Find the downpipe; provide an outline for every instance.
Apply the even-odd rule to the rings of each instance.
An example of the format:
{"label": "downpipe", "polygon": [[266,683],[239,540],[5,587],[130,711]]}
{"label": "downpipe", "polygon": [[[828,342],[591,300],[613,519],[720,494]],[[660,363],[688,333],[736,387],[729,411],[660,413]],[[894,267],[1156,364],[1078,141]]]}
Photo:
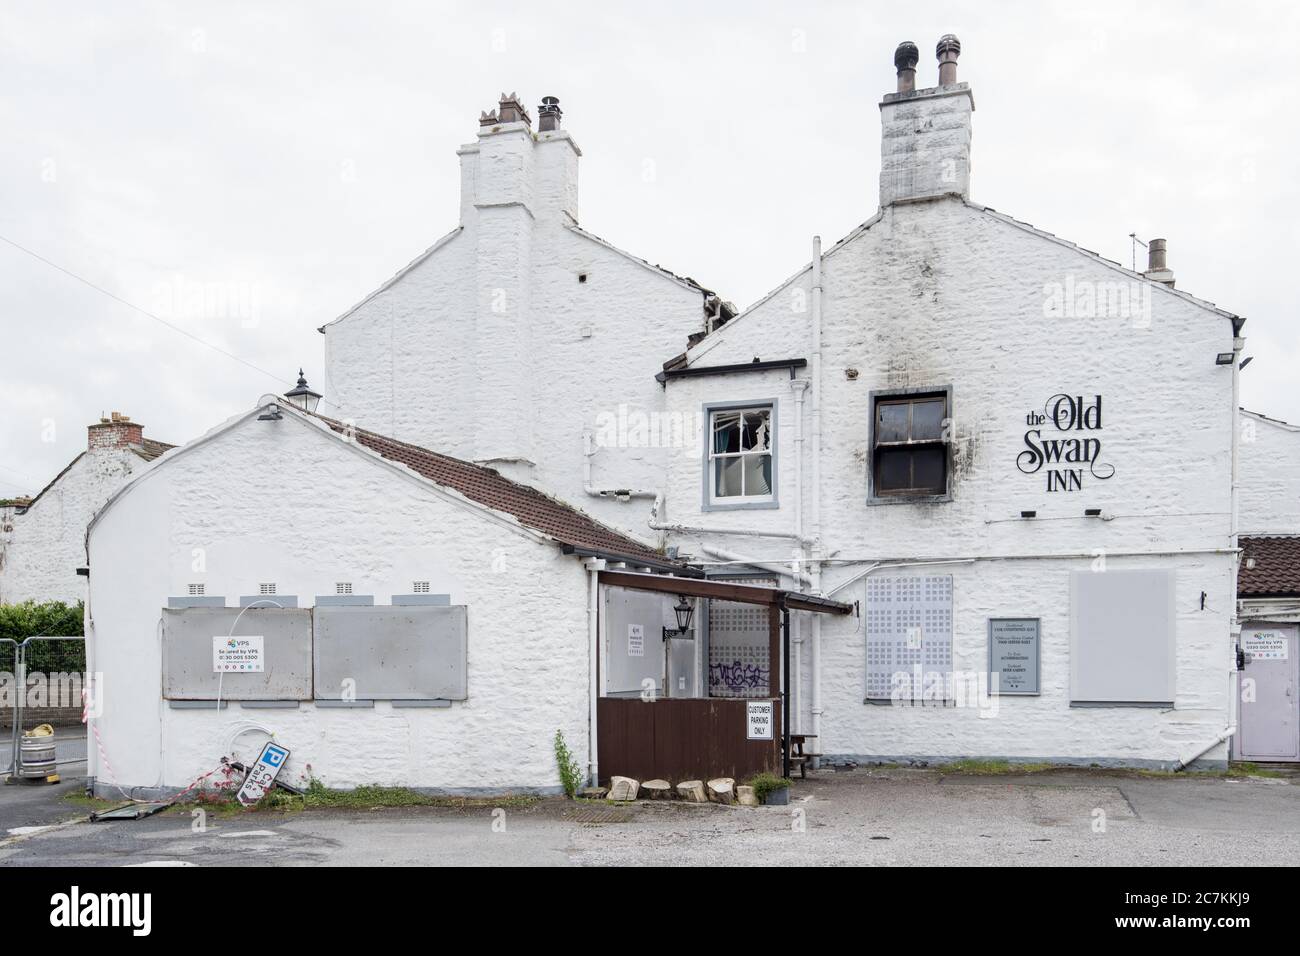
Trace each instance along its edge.
{"label": "downpipe", "polygon": [[1229,741],[1236,733],[1238,729],[1234,726],[1229,726],[1218,738],[1191,757],[1178,761],[1172,768],[1175,773],[1183,771],[1191,764],[1219,745]]}

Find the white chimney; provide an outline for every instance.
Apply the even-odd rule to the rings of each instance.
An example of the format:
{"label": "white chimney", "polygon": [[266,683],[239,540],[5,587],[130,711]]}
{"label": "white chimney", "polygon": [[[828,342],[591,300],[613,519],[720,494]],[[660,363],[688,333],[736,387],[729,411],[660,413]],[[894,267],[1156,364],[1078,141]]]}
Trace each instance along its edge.
{"label": "white chimney", "polygon": [[915,69],[919,56],[916,46],[909,42],[901,43],[894,54],[899,86],[896,92],[885,95],[880,105],[882,117],[882,157],[880,179],[880,205],[931,199],[947,196],[969,198],[971,122],[974,103],[968,84],[957,82],[956,71],[961,42],[950,33],[940,40],[935,51],[939,64],[938,86],[915,90]]}
{"label": "white chimney", "polygon": [[533,132],[531,117],[516,94],[502,94],[497,108],[480,116],[477,142],[460,148],[462,175],[461,220],[465,239],[474,245],[474,325],[477,342],[476,370],[484,400],[475,402],[480,418],[476,425],[474,458],[524,480],[536,459],[531,425],[535,416],[530,365],[532,352],[531,291],[535,272],[548,264],[536,259],[564,246],[561,230],[577,221],[578,147],[562,126],[559,100],[548,96],[541,105],[539,130]]}

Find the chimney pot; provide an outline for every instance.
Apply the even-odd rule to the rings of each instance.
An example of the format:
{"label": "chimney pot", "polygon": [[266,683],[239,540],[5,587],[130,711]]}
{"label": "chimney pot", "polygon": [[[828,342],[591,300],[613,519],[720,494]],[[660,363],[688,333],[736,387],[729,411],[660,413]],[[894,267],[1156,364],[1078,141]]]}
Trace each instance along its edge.
{"label": "chimney pot", "polygon": [[499,121],[503,123],[524,122],[531,127],[531,118],[519,99],[516,93],[512,92],[508,95],[502,92],[498,107]]}
{"label": "chimney pot", "polygon": [[562,113],[558,97],[544,96],[538,109],[539,131],[551,131],[560,129]]}
{"label": "chimney pot", "polygon": [[936,48],[936,54],[939,64],[939,85],[943,87],[952,86],[957,83],[957,60],[961,51],[961,45],[959,40],[954,34],[946,34],[939,41]]}
{"label": "chimney pot", "polygon": [[1166,239],[1151,239],[1148,248],[1149,258],[1148,271],[1167,271],[1167,243]]}
{"label": "chimney pot", "polygon": [[498,124],[498,119],[496,109],[489,112],[481,112],[480,119],[480,127],[490,127]]}
{"label": "chimney pot", "polygon": [[915,68],[919,60],[919,51],[916,45],[910,41],[904,41],[897,47],[894,58],[898,79],[897,92],[912,92],[915,88]]}

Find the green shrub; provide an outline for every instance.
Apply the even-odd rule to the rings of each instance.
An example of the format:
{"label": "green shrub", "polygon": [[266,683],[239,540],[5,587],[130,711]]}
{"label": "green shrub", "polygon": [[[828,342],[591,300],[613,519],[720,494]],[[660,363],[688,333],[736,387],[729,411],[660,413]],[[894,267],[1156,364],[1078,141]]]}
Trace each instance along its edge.
{"label": "green shrub", "polygon": [[790,780],[771,773],[760,773],[747,781],[747,785],[753,787],[756,798],[761,802],[765,802],[768,795],[777,790],[788,788],[791,784]]}
{"label": "green shrub", "polygon": [[554,747],[560,778],[565,793],[570,799],[575,798],[578,792],[583,785],[584,775],[578,763],[566,743],[561,731],[557,729],[554,739]]}
{"label": "green shrub", "polygon": [[[81,602],[71,605],[56,601],[41,603],[29,601],[16,604],[0,605],[0,639],[10,638],[20,643],[30,637],[43,635],[64,636],[84,636],[84,610]],[[28,646],[26,656],[27,672],[32,673],[85,672],[85,655],[84,642],[53,641],[45,642],[38,641]],[[0,670],[13,670],[15,665],[12,645],[0,645]]]}

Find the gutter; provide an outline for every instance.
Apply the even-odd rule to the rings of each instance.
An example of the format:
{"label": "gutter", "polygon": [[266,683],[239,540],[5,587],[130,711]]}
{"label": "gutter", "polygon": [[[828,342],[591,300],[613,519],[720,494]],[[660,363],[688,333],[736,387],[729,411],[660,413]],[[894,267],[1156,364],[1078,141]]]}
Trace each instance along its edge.
{"label": "gutter", "polygon": [[793,379],[795,369],[805,368],[809,360],[802,358],[783,359],[762,361],[756,360],[746,363],[737,363],[715,366],[685,366],[665,369],[654,376],[662,385],[670,378],[694,377],[782,369],[789,369]]}

